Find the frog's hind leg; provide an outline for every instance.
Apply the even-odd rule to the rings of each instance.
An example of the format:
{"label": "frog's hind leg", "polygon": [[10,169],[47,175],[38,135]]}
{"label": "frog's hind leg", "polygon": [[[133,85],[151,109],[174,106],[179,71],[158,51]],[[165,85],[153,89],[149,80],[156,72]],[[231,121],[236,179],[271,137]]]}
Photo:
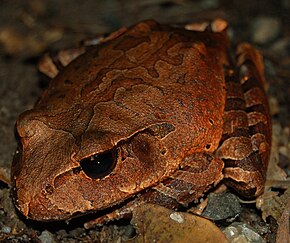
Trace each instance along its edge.
{"label": "frog's hind leg", "polygon": [[242,195],[248,197],[259,196],[263,191],[268,161],[269,159],[271,139],[271,125],[268,104],[264,89],[265,83],[263,72],[263,65],[262,58],[258,51],[246,43],[238,46],[237,51],[237,63],[238,70],[230,69],[226,70],[226,82],[227,96],[224,115],[224,125],[223,134],[219,148],[215,154],[225,162],[225,167],[224,171],[226,183],[235,189]]}

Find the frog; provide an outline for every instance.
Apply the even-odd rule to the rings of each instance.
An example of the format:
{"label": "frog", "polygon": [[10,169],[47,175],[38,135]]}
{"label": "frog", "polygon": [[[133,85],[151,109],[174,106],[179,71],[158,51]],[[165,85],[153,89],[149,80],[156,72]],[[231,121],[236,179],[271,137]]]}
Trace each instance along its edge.
{"label": "frog", "polygon": [[16,123],[16,134],[20,145],[15,154],[11,170],[13,185],[12,193],[15,206],[25,217],[39,221],[67,220],[90,213],[96,213],[96,222],[101,224],[130,215],[135,208],[143,203],[154,203],[173,209],[184,208],[202,198],[219,185],[225,185],[243,198],[255,198],[263,193],[271,145],[271,122],[268,102],[265,89],[266,84],[262,54],[248,43],[241,43],[233,48],[228,37],[228,24],[225,20],[217,19],[213,21],[183,25],[161,24],[153,20],[146,20],[127,28],[122,28],[108,35],[98,37],[80,47],[58,52],[53,58],[49,54],[41,61],[40,70],[52,78],[48,86],[32,109],[21,114]]}

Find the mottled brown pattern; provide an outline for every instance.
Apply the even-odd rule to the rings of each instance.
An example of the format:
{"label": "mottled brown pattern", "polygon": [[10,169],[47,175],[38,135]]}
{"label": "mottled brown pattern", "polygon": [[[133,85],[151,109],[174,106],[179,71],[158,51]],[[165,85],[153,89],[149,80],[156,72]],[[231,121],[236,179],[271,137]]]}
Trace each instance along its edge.
{"label": "mottled brown pattern", "polygon": [[[263,74],[263,67],[262,58],[260,54],[248,44],[241,44],[238,48],[237,55],[238,53],[237,62],[239,71],[233,79],[226,79],[227,87],[231,92],[227,92],[226,113],[224,125],[223,137],[220,147],[217,152],[218,157],[223,158],[225,163],[225,181],[231,186],[245,196],[258,195],[262,193],[263,189],[262,185],[265,180],[267,167],[267,161],[269,160],[271,141],[271,126],[269,110],[266,95],[264,89],[265,82]],[[236,96],[232,94],[233,81],[237,90],[238,88],[238,93]],[[237,114],[234,120],[232,113]],[[237,106],[236,103],[242,104],[241,101],[245,104]],[[245,93],[241,96],[241,90]]]}
{"label": "mottled brown pattern", "polygon": [[[17,121],[17,130],[21,145],[13,163],[12,172],[14,184],[14,200],[17,207],[25,216],[37,220],[67,219],[93,211],[103,212],[112,208],[112,212],[99,218],[100,223],[125,215],[138,204],[144,201],[157,203],[172,208],[189,203],[201,197],[211,188],[217,185],[225,177],[228,184],[245,196],[253,197],[262,194],[270,144],[270,122],[268,113],[252,108],[257,105],[262,105],[267,112],[268,106],[263,90],[256,84],[254,92],[249,86],[244,93],[248,78],[254,77],[257,82],[263,79],[263,65],[257,52],[246,44],[239,46],[238,69],[233,68],[235,61],[229,59],[229,46],[224,21],[213,21],[204,31],[185,30],[184,28],[161,25],[153,21],[141,22],[128,29],[124,28],[104,38],[100,37],[95,45],[88,45],[84,50],[72,52],[71,57],[65,58],[58,54],[61,65],[71,62],[59,73],[54,65],[57,61],[44,60],[41,66],[43,71],[53,78],[49,86],[33,109],[22,114]],[[116,166],[101,178],[89,176],[81,161],[112,154],[115,159]],[[241,74],[235,71],[241,68]]]}

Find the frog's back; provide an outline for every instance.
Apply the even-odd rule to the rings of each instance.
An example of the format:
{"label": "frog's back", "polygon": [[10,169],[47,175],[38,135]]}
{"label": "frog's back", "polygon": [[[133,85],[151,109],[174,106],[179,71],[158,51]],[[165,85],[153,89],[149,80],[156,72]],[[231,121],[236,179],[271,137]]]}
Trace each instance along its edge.
{"label": "frog's back", "polygon": [[[183,139],[191,142],[187,145],[197,150],[203,150],[204,146],[218,140],[222,132],[222,117],[225,101],[225,86],[223,65],[227,63],[226,50],[228,45],[225,33],[195,32],[159,25],[152,21],[137,24],[119,37],[99,46],[93,47],[63,70],[51,83],[49,88],[29,116],[42,120],[46,123],[48,118],[51,127],[68,131],[80,140],[92,139],[92,133],[95,133],[98,140],[95,147],[90,149],[102,151],[109,149],[121,140],[158,123],[169,123],[177,129],[184,136],[190,133],[191,138]],[[217,148],[218,141],[211,146],[210,152]]]}

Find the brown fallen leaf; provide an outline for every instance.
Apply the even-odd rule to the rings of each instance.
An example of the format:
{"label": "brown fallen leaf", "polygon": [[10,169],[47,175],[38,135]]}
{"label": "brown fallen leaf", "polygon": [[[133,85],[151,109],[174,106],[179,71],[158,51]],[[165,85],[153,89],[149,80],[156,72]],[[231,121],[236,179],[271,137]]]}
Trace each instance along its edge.
{"label": "brown fallen leaf", "polygon": [[225,242],[229,242],[224,234],[211,221],[201,217],[187,213],[174,211],[154,204],[142,204],[133,211],[133,218],[131,222],[137,230],[137,236],[129,242],[169,242],[173,243],[178,242],[217,242],[221,243]]}
{"label": "brown fallen leaf", "polygon": [[0,167],[0,181],[4,182],[5,184],[10,185],[11,181],[10,180],[10,168],[8,169],[9,168]]}
{"label": "brown fallen leaf", "polygon": [[286,206],[282,215],[278,221],[278,230],[277,232],[276,243],[285,242],[290,242],[290,238],[289,223],[290,204],[290,201],[288,197],[288,202]]}
{"label": "brown fallen leaf", "polygon": [[290,188],[288,188],[284,193],[283,195],[279,196],[275,196],[270,198],[264,199],[264,201],[261,209],[262,211],[262,217],[265,222],[266,220],[266,218],[271,215],[274,218],[278,221],[279,221],[283,212],[286,208],[287,204],[290,200]]}
{"label": "brown fallen leaf", "polygon": [[[257,201],[257,207],[261,209],[262,213],[262,217],[265,222],[266,218],[271,215],[278,221],[281,216],[283,211],[290,197],[290,182],[287,178],[287,174],[278,166],[279,159],[278,148],[278,137],[282,129],[275,124],[273,126],[272,146],[271,157],[269,163],[264,194]],[[277,191],[272,189],[286,189],[283,195],[279,196]]]}
{"label": "brown fallen leaf", "polygon": [[25,53],[29,53],[32,55],[40,54],[42,52],[52,43],[60,39],[63,34],[63,30],[59,28],[49,28],[45,30],[40,31],[36,29],[29,30],[25,33],[19,33],[16,29],[9,27],[4,27],[0,29],[0,45],[4,47],[5,52],[11,55],[17,55]]}
{"label": "brown fallen leaf", "polygon": [[271,182],[274,181],[286,181],[287,175],[284,170],[280,168],[278,164],[279,162],[279,153],[278,145],[279,143],[278,139],[282,133],[282,131],[280,125],[274,123],[273,126],[272,145],[271,150],[271,154],[268,167],[266,181],[266,189],[273,186]]}

